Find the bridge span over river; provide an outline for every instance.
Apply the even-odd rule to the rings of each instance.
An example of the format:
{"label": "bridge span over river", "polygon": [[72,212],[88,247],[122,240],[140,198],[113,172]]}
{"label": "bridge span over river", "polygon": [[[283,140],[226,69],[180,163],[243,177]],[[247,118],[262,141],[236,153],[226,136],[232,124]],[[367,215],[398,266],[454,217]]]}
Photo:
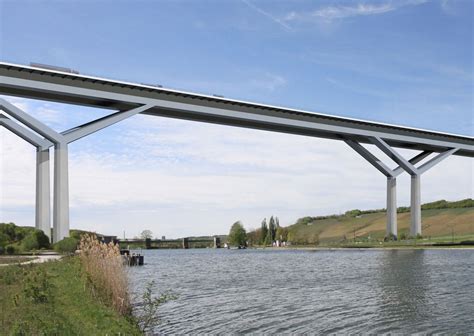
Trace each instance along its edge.
{"label": "bridge span over river", "polygon": [[[410,233],[414,236],[422,233],[421,220],[420,179],[422,174],[451,155],[474,157],[474,138],[465,136],[346,118],[324,114],[229,99],[223,97],[198,94],[168,89],[163,87],[131,83],[81,75],[69,69],[40,66],[26,66],[0,62],[0,95],[13,96],[107,109],[114,111],[109,115],[62,132],[57,132],[4,99],[0,99],[0,124],[37,148],[36,179],[36,226],[49,235],[51,226],[50,205],[50,148],[54,148],[53,241],[58,241],[69,235],[68,144],[139,113],[157,117],[165,117],[233,126],[343,141],[387,178],[387,216],[386,235],[397,236],[396,178],[406,171],[411,177],[411,220]],[[373,144],[398,165],[394,170],[388,166],[361,144]],[[407,159],[400,155],[398,148],[420,151],[414,157]]]}

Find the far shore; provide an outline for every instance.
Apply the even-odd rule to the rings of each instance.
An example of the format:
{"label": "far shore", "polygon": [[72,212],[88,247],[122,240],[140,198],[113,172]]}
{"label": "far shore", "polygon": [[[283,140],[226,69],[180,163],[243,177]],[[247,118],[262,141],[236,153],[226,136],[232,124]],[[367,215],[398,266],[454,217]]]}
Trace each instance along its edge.
{"label": "far shore", "polygon": [[316,247],[295,246],[279,247],[251,247],[248,249],[260,249],[280,251],[285,250],[312,250],[316,251],[321,250],[321,251],[342,250],[400,250],[426,249],[435,250],[461,250],[470,249],[474,250],[474,245],[450,246],[421,246],[385,246],[370,247],[366,246],[356,247],[358,246],[342,247],[343,246],[335,247],[324,246]]}

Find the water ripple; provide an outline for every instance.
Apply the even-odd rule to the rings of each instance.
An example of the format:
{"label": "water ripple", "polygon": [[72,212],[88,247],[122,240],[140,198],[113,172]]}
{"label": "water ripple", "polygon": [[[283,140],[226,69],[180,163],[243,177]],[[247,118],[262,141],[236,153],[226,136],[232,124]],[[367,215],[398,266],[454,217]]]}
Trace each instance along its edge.
{"label": "water ripple", "polygon": [[144,250],[146,266],[129,270],[135,293],[140,293],[149,280],[155,280],[161,291],[171,290],[178,298],[163,305],[160,309],[161,324],[156,329],[157,334],[343,334],[429,333],[470,334],[474,328],[472,317],[474,313],[473,297],[474,289],[473,252],[453,250],[353,251],[330,251],[246,250]]}

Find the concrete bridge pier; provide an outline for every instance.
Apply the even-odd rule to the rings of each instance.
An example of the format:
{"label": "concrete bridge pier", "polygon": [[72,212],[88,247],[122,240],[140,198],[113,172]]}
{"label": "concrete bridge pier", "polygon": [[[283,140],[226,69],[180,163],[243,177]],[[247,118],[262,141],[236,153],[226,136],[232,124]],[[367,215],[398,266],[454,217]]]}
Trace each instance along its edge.
{"label": "concrete bridge pier", "polygon": [[393,172],[394,173],[405,171],[411,175],[411,200],[410,209],[411,215],[410,234],[413,238],[422,234],[421,211],[421,192],[420,179],[422,174],[459,150],[459,148],[449,148],[435,156],[418,167],[414,165],[421,161],[433,153],[430,151],[425,151],[421,153],[409,160],[408,161],[382,139],[378,137],[369,137],[369,140],[390,158],[399,165]]}
{"label": "concrete bridge pier", "polygon": [[[433,152],[429,151],[424,151],[415,156],[408,161],[404,159],[397,153],[397,155],[392,155],[393,149],[386,144],[381,138],[373,138],[371,141],[385,153],[390,153],[389,157],[399,164],[398,168],[392,169],[385,164],[368,150],[359,143],[350,139],[346,139],[345,142],[385,176],[387,177],[387,203],[386,207],[387,211],[386,228],[386,238],[394,237],[396,240],[398,236],[397,219],[397,197],[396,178],[405,171],[413,172],[412,166],[421,161],[427,157]],[[414,191],[412,186],[412,195],[415,195],[418,191],[418,198],[415,200],[412,199],[412,205],[414,201],[420,202],[419,191],[419,179],[418,184]]]}
{"label": "concrete bridge pier", "polygon": [[54,173],[54,185],[53,218],[53,236],[55,242],[62,240],[64,238],[69,236],[69,190],[68,167],[68,144],[63,142],[55,144],[54,154],[55,152]]}
{"label": "concrete bridge pier", "polygon": [[51,241],[51,231],[50,198],[50,156],[49,149],[45,149],[37,148],[36,161],[36,185],[35,198],[36,202],[35,211],[35,227],[43,231]]}
{"label": "concrete bridge pier", "polygon": [[359,143],[350,139],[346,139],[345,142],[372,165],[384,175],[387,177],[387,192],[386,203],[387,201],[386,209],[387,213],[386,226],[386,238],[394,237],[396,239],[398,235],[397,220],[396,184],[396,178],[402,171],[399,172],[391,169]]}
{"label": "concrete bridge pier", "polygon": [[5,115],[0,114],[0,126],[4,127],[13,133],[36,147],[36,184],[35,197],[36,201],[35,208],[35,227],[45,233],[51,241],[51,230],[50,207],[50,163],[49,148],[53,146],[53,143],[47,140],[42,138],[33,132],[13,121]]}
{"label": "concrete bridge pier", "polygon": [[387,213],[386,228],[386,232],[387,236],[391,236],[398,237],[397,228],[397,199],[396,188],[397,182],[396,177],[390,176],[387,179]]}
{"label": "concrete bridge pier", "polygon": [[410,218],[411,216],[410,224],[411,222],[410,229],[410,236],[415,237],[422,234],[421,219],[421,197],[420,182],[421,176],[417,174],[411,176],[411,197]]}
{"label": "concrete bridge pier", "polygon": [[[76,127],[66,131],[59,133],[15,106],[4,99],[0,99],[0,108],[31,129],[44,137],[55,146],[54,152],[55,156],[54,173],[53,221],[53,242],[56,242],[64,238],[69,236],[69,194],[68,171],[68,145],[77,140],[139,113],[143,112],[153,107],[155,105],[144,105],[124,111],[120,111]],[[42,199],[41,205],[46,201],[42,192],[38,198]],[[42,182],[40,185],[45,186]],[[44,155],[41,159],[44,160]]]}

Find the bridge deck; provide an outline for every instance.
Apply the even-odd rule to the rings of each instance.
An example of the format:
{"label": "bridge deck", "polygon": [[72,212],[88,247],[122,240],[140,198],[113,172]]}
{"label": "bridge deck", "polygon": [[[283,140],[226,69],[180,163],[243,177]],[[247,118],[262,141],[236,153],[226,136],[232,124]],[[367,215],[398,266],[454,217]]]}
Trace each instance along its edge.
{"label": "bridge deck", "polygon": [[136,84],[58,71],[5,63],[0,63],[0,94],[18,96],[44,100],[118,110],[124,110],[144,104],[152,104],[156,106],[144,113],[151,115],[264,130],[340,140],[349,139],[364,143],[370,143],[369,137],[381,137],[391,146],[402,148],[440,152],[453,148],[461,148],[454,155],[474,157],[474,137],[465,136],[340,117],[329,115],[228,99],[219,97],[196,94],[140,84]]}

